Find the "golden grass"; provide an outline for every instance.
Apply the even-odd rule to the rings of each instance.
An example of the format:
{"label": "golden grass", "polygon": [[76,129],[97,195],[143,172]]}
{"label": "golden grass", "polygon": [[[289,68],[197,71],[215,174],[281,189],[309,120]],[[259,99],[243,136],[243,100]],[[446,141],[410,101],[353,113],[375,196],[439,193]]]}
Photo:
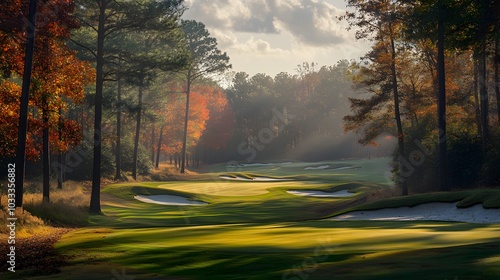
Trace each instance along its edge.
{"label": "golden grass", "polygon": [[[47,225],[46,225],[44,221],[38,217],[34,216],[29,212],[18,207],[15,212],[16,224],[16,237],[25,237],[37,233],[50,231],[53,228]],[[10,222],[6,220],[9,218],[6,206],[2,205],[0,216],[0,224],[3,226],[0,226],[0,236],[2,240],[6,240],[3,236],[8,236],[10,229],[6,225]],[[6,198],[6,196],[2,196],[1,200],[4,201]]]}
{"label": "golden grass", "polygon": [[[81,184],[69,181],[64,184],[63,189],[51,188],[49,203],[42,201],[42,195],[39,191],[38,187],[32,188],[36,191],[33,193],[28,192],[24,194],[23,199],[24,204],[22,208],[17,208],[15,213],[16,223],[16,236],[21,237],[36,234],[51,234],[55,229],[51,226],[81,226],[87,224],[88,217],[87,208],[89,204],[89,197],[85,192]],[[2,203],[0,217],[0,224],[6,225],[8,216],[6,203],[7,199],[6,195],[1,195],[0,200]],[[0,235],[4,235],[9,234],[9,230],[5,225],[0,228]],[[29,183],[31,188],[37,183]]]}
{"label": "golden grass", "polygon": [[82,226],[87,224],[88,216],[87,208],[89,204],[90,198],[84,191],[83,187],[79,183],[73,182],[66,182],[62,189],[51,189],[50,198],[50,203],[44,202],[43,203],[41,194],[26,194],[24,199],[25,201],[24,208],[32,213],[32,214],[41,218],[46,222],[52,225],[57,225]]}

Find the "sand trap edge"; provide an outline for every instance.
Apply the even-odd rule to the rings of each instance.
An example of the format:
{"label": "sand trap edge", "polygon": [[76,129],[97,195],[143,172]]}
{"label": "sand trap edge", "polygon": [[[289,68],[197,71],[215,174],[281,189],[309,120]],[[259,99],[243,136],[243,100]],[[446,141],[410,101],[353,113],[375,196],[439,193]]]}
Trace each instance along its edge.
{"label": "sand trap edge", "polygon": [[133,197],[135,198],[134,199],[147,203],[158,204],[162,205],[183,206],[195,206],[208,205],[208,203],[201,201],[188,200],[187,198],[181,196],[171,195],[147,195],[149,196],[141,195],[137,195]]}

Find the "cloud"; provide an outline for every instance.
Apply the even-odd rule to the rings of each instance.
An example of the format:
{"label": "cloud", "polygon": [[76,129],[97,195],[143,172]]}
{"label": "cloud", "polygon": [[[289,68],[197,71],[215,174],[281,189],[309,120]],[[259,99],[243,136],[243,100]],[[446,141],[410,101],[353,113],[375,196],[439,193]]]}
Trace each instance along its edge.
{"label": "cloud", "polygon": [[217,38],[217,42],[219,47],[222,49],[230,48],[237,44],[238,44],[238,40],[235,35],[231,32],[225,32],[219,29],[212,29],[210,33],[210,35],[216,38]]}
{"label": "cloud", "polygon": [[232,0],[191,0],[186,2],[189,8],[188,13],[190,17],[203,22],[209,27],[242,32],[267,33],[278,33],[273,23],[274,19],[273,14],[266,0],[249,0],[251,1],[239,0],[234,1]]}
{"label": "cloud", "polygon": [[277,24],[280,28],[284,29],[291,33],[300,42],[308,45],[319,46],[336,45],[345,42],[345,27],[337,22],[336,18],[343,12],[329,3],[310,0],[305,0],[293,5],[281,5],[276,18]]}
{"label": "cloud", "polygon": [[267,41],[260,38],[256,39],[252,36],[249,38],[241,38],[243,37],[238,38],[233,32],[224,32],[220,30],[216,29],[211,32],[211,35],[216,38],[217,38],[218,46],[222,49],[229,51],[229,52],[234,51],[241,53],[260,55],[271,55],[289,54],[290,51],[280,48],[272,47],[270,42]]}
{"label": "cloud", "polygon": [[189,9],[186,13],[188,17],[204,22],[209,29],[216,30],[238,32],[275,34],[285,32],[290,33],[296,41],[302,44],[314,46],[329,46],[343,43],[346,39],[345,25],[338,23],[336,17],[345,12],[322,0],[215,0],[190,0],[186,2]]}
{"label": "cloud", "polygon": [[272,48],[269,42],[266,41],[261,39],[256,39],[252,37],[249,40],[244,43],[234,45],[232,48],[238,51],[246,53],[252,53],[260,55],[278,55],[287,54],[290,52],[279,48]]}

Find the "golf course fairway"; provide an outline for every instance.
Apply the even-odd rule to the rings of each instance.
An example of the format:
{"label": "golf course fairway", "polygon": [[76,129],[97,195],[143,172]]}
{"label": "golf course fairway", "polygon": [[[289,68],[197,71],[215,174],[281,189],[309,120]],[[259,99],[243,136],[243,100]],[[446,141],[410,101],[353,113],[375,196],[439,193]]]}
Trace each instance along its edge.
{"label": "golf course fairway", "polygon": [[[500,274],[500,224],[482,224],[430,221],[334,221],[326,219],[350,207],[354,209],[391,188],[384,177],[389,159],[367,160],[319,163],[314,166],[329,165],[334,167],[357,166],[335,170],[313,169],[304,172],[307,163],[294,163],[281,166],[251,166],[229,171],[223,166],[210,166],[201,180],[115,184],[103,187],[102,196],[103,215],[90,216],[89,226],[72,230],[64,235],[55,245],[57,253],[68,257],[57,274],[35,276],[31,270],[20,271],[14,276],[6,274],[7,279],[260,279],[381,279],[497,279]],[[136,195],[173,195],[208,203],[205,205],[162,205],[135,200]],[[288,190],[313,190],[327,192],[348,191],[354,195],[343,197],[309,197],[290,194]],[[265,176],[293,179],[289,181],[263,182],[231,181],[219,179],[220,175],[235,176]],[[466,200],[470,193],[456,193],[456,201]],[[491,190],[487,197],[500,194],[498,190]]]}

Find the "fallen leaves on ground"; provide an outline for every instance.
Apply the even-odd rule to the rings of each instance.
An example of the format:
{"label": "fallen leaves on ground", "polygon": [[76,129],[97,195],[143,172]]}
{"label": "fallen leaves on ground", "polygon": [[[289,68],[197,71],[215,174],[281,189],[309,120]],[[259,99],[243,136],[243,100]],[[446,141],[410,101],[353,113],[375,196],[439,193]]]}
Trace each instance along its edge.
{"label": "fallen leaves on ground", "polygon": [[20,237],[15,239],[15,244],[8,244],[8,236],[3,235],[0,241],[0,271],[7,271],[9,266],[7,253],[9,254],[11,246],[15,246],[15,270],[33,269],[36,274],[47,275],[59,272],[59,268],[65,264],[68,258],[69,257],[58,254],[54,248],[54,244],[59,240],[62,235],[70,231],[70,229],[60,228],[55,228],[52,232],[44,234],[35,234],[28,237]]}

